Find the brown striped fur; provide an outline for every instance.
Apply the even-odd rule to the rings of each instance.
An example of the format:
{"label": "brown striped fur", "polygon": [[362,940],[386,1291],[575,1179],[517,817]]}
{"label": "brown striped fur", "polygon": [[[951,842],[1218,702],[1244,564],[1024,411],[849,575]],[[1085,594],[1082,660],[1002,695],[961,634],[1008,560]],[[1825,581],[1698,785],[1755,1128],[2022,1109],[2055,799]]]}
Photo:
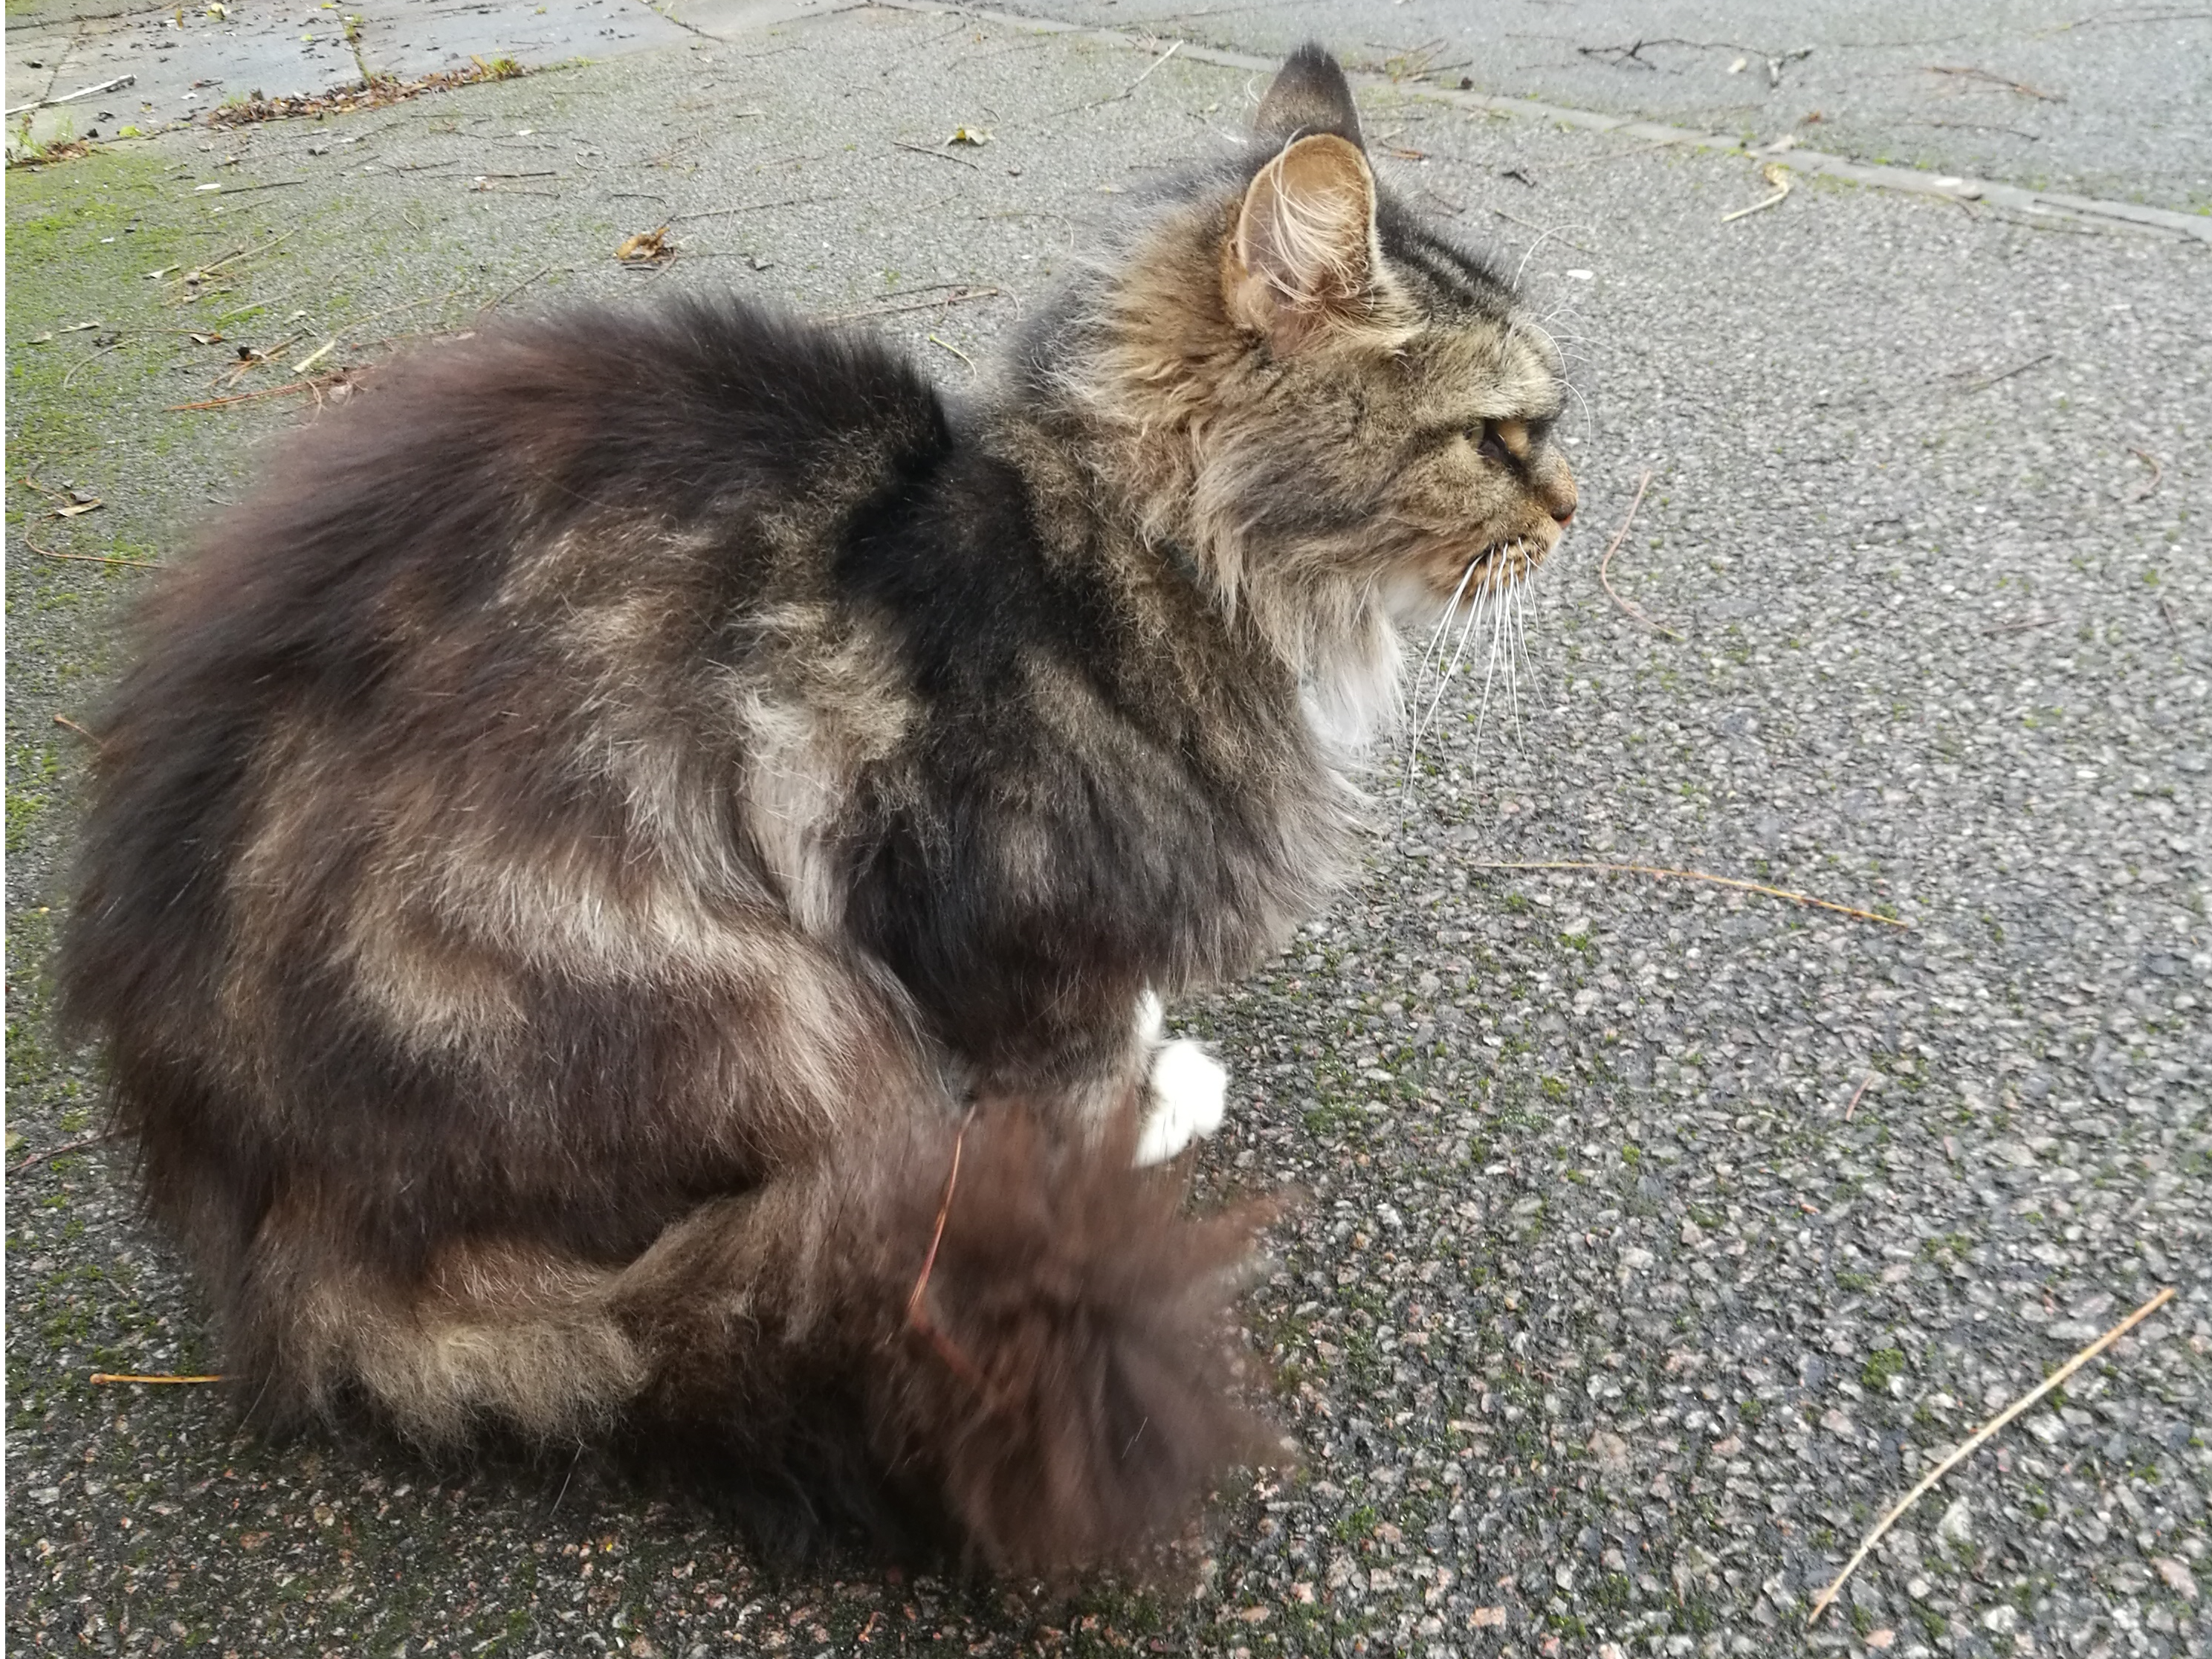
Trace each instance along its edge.
{"label": "brown striped fur", "polygon": [[[1352,753],[1388,717],[1401,628],[1433,622],[1468,580],[1515,580],[1556,541],[1574,486],[1547,435],[1561,398],[1557,362],[1498,278],[1412,221],[1375,180],[1336,65],[1307,48],[1270,90],[1250,153],[1164,190],[1111,251],[1030,325],[995,391],[956,406],[888,349],[722,301],[568,313],[426,356],[300,440],[143,609],[131,666],[107,712],[62,975],[70,1012],[104,1042],[153,1212],[184,1243],[249,1397],[280,1418],[359,1399],[425,1443],[453,1443],[494,1423],[549,1440],[623,1428],[705,1438],[752,1468],[903,1498],[980,1561],[1037,1570],[1125,1555],[1176,1520],[1220,1465],[1261,1444],[1230,1398],[1225,1310],[1250,1222],[1181,1219],[1171,1179],[1128,1167],[1150,1097],[1207,1068],[1160,1047],[1153,1001],[1237,975],[1281,944],[1345,866]],[[909,1315],[942,1205],[943,1249]]]}

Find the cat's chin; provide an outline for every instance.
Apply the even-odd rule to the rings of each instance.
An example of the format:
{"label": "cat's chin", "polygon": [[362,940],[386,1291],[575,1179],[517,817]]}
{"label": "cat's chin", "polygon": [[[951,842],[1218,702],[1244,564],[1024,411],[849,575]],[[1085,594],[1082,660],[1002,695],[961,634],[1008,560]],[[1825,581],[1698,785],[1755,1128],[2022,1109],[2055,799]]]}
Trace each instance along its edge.
{"label": "cat's chin", "polygon": [[1538,538],[1515,536],[1493,542],[1464,560],[1436,562],[1443,574],[1405,573],[1382,584],[1379,590],[1385,610],[1394,624],[1408,634],[1419,635],[1435,628],[1454,616],[1461,616],[1483,596],[1516,587],[1528,582],[1551,552],[1553,544]]}

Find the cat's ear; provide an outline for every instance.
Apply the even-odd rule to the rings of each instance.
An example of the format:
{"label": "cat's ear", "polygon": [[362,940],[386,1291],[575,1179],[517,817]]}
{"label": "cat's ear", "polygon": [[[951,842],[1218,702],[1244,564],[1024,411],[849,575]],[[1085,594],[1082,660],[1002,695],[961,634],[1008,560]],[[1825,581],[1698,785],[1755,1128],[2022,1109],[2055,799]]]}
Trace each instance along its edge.
{"label": "cat's ear", "polygon": [[1364,148],[1351,89],[1339,63],[1316,43],[1308,42],[1292,53],[1266,93],[1255,120],[1255,139],[1275,148],[1302,136],[1328,133]]}
{"label": "cat's ear", "polygon": [[1363,152],[1339,136],[1323,134],[1295,139],[1261,168],[1246,192],[1223,264],[1225,296],[1233,320],[1267,337],[1279,349],[1294,350],[1334,324],[1352,321],[1364,312],[1375,289],[1375,184]]}

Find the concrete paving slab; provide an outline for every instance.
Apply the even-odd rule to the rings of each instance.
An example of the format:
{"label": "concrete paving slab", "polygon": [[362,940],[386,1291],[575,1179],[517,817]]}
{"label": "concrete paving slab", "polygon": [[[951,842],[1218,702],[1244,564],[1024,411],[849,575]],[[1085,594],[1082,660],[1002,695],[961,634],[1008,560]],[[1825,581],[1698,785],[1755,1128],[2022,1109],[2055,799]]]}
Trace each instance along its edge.
{"label": "concrete paving slab", "polygon": [[[174,1261],[133,1218],[126,1161],[97,1133],[97,1079],[46,1026],[45,970],[69,848],[81,719],[108,667],[117,605],[311,405],[301,393],[185,410],[358,364],[510,309],[713,287],[862,319],[902,340],[957,388],[1146,173],[1225,142],[1257,90],[1237,68],[1158,55],[969,18],[868,9],[770,25],[344,118],[162,136],[11,179],[8,198],[8,1639],[17,1651],[489,1654],[987,1653],[2162,1655],[2205,1651],[2212,1471],[2212,867],[2211,350],[2202,326],[2203,244],[1812,179],[1759,215],[1760,164],[1368,86],[1364,116],[1391,182],[1523,280],[1575,362],[1583,524],[1530,597],[1525,655],[1450,674],[1419,756],[1388,759],[1363,884],[1255,980],[1182,1013],[1231,1065],[1231,1122],[1200,1160],[1200,1200],[1289,1180],[1315,1194],[1244,1309],[1304,1470],[1221,1495],[1194,1596],[1093,1583],[1065,1597],[840,1567],[781,1571],[738,1549],[698,1492],[634,1486],[586,1455],[430,1465],[387,1446],[235,1438],[214,1390],[92,1386],[90,1371],[197,1371],[214,1359]],[[2163,1283],[2182,1297],[1909,1516],[1814,1636],[1800,1635],[1808,1602],[1878,1511],[1970,1428]],[[1700,882],[1553,865],[1701,870],[1896,915],[1909,932]],[[618,268],[623,237],[666,222],[679,253],[661,270]],[[915,155],[959,124],[994,130],[980,156]]]}

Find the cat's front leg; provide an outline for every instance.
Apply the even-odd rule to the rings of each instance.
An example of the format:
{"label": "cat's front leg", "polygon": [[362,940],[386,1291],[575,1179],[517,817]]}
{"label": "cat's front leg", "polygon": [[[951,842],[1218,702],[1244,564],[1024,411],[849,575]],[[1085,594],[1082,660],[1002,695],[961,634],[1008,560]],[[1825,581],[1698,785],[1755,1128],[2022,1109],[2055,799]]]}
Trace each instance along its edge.
{"label": "cat's front leg", "polygon": [[1139,1040],[1150,1055],[1146,1092],[1146,1115],[1134,1158],[1139,1167],[1161,1164],[1178,1155],[1195,1140],[1213,1135],[1224,1119],[1227,1077],[1225,1068],[1192,1039],[1164,1040],[1164,1008],[1158,996],[1147,988],[1139,999],[1136,1016]]}

